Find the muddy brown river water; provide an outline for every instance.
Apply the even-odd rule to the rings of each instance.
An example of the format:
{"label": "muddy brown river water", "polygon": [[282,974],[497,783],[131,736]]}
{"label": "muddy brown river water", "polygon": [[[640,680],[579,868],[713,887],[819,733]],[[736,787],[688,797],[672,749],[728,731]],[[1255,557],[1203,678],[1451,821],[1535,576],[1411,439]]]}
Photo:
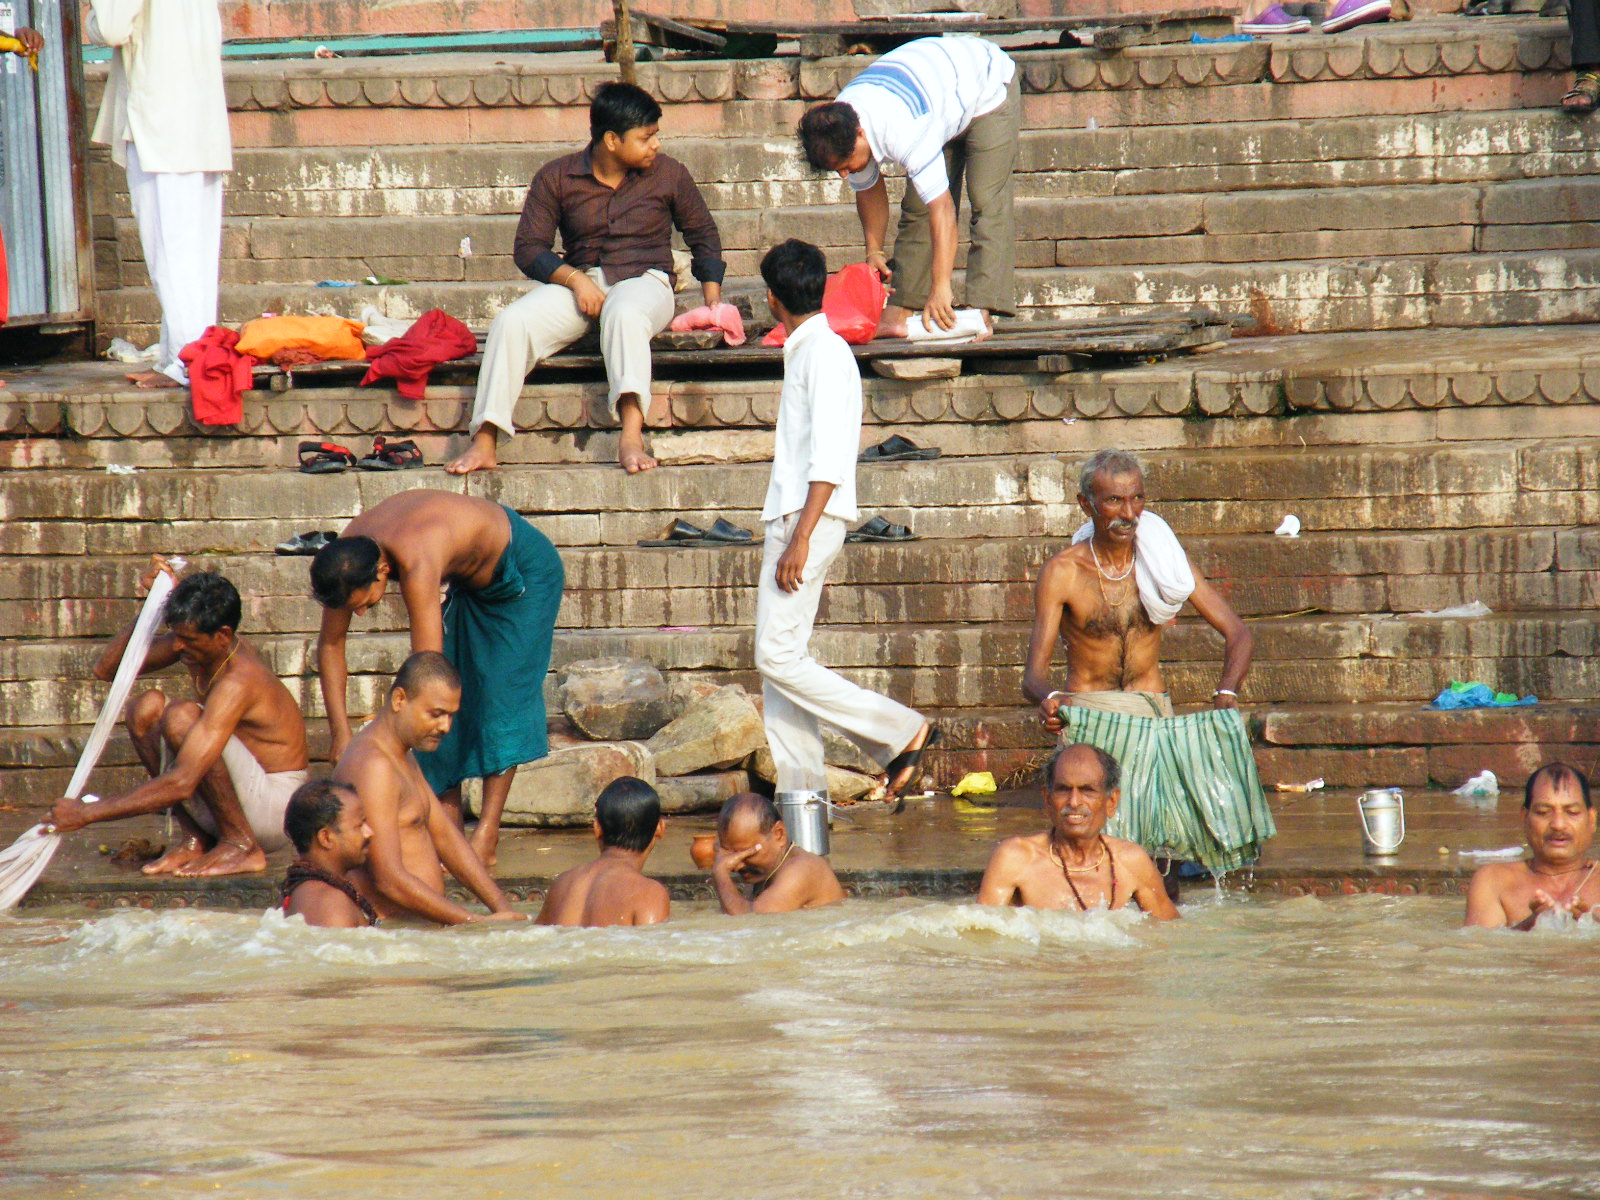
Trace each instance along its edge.
{"label": "muddy brown river water", "polygon": [[853,902],[835,910],[737,922],[689,907],[672,925],[638,932],[520,929],[314,931],[280,918],[193,911],[38,914],[0,919],[0,1191],[6,1197],[281,1197],[350,1200],[521,1197],[1290,1197],[1600,1196],[1600,925],[1514,934],[1458,930],[1458,901],[1360,896],[1335,900],[1201,899],[1172,927],[1126,914],[1052,914],[916,901]]}

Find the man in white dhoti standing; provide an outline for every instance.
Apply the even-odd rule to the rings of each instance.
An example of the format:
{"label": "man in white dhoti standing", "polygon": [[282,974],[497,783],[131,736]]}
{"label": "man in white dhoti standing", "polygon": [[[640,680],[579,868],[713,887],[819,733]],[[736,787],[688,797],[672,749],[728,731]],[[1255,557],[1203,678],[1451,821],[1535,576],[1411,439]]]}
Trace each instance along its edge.
{"label": "man in white dhoti standing", "polygon": [[222,211],[222,174],[232,169],[231,142],[221,63],[221,24],[216,0],[90,0],[85,40],[113,47],[113,58],[92,140],[110,146],[112,159],[125,169],[144,256],[163,316],[155,369],[130,374],[129,378],[144,388],[186,386],[187,373],[178,353],[216,323]]}

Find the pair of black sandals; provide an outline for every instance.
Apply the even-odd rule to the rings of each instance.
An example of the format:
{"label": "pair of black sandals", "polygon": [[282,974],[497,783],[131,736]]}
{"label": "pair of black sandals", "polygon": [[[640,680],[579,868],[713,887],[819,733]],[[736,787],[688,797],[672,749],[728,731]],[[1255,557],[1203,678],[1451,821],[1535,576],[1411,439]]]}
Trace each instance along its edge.
{"label": "pair of black sandals", "polygon": [[371,454],[358,459],[354,452],[342,445],[325,441],[301,441],[298,446],[299,472],[309,474],[328,474],[344,472],[352,467],[372,471],[394,471],[420,468],[426,465],[421,450],[413,440],[392,441],[384,436],[375,437]]}

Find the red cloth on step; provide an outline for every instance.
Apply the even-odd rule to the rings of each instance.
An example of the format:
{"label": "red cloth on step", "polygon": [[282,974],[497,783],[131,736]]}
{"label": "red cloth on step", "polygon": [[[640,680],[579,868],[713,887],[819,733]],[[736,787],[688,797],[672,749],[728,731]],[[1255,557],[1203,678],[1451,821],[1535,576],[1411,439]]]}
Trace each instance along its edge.
{"label": "red cloth on step", "polygon": [[435,308],[423,314],[406,334],[365,351],[371,367],[360,383],[366,385],[383,378],[396,378],[399,393],[408,399],[421,400],[432,368],[441,363],[469,355],[477,349],[476,337],[463,323]]}
{"label": "red cloth on step", "polygon": [[178,357],[188,366],[192,408],[196,422],[214,426],[237,425],[242,419],[242,392],[253,387],[253,369],[257,364],[256,358],[236,352],[239,333],[214,324],[200,338],[182,349]]}

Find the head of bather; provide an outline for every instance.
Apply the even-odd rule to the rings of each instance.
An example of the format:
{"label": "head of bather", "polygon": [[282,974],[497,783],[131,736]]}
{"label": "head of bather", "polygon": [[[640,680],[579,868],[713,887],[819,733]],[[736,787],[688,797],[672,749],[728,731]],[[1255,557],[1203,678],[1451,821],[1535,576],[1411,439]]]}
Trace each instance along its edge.
{"label": "head of bather", "polygon": [[1560,762],[1548,764],[1534,772],[1527,781],[1524,802],[1524,829],[1536,866],[1549,870],[1570,869],[1584,862],[1594,839],[1597,818],[1587,778],[1575,769]]}
{"label": "head of bather", "polygon": [[826,259],[819,247],[797,239],[788,239],[768,250],[760,262],[760,271],[767,288],[767,300],[774,317],[780,321],[799,318],[818,312],[822,307],[827,278]]}
{"label": "head of bather", "polygon": [[207,572],[189,576],[178,583],[166,601],[163,616],[180,658],[191,667],[216,666],[234,650],[234,640],[242,611],[240,596],[233,584],[217,572]]}
{"label": "head of bather", "polygon": [[1136,535],[1139,518],[1145,509],[1145,489],[1143,467],[1135,456],[1123,451],[1109,448],[1098,451],[1085,462],[1080,472],[1078,504],[1094,525],[1095,536],[1103,545],[1106,541],[1132,543]]}
{"label": "head of bather", "polygon": [[335,538],[316,553],[311,566],[311,583],[314,596],[323,607],[361,615],[382,600],[390,575],[390,564],[376,541],[369,537],[359,535]]}
{"label": "head of bather", "polygon": [[1101,749],[1084,743],[1076,743],[1058,749],[1047,764],[1043,786],[1044,806],[1050,818],[1052,840],[1059,843],[1088,843],[1099,837],[1119,805],[1121,767],[1113,756]]}
{"label": "head of bather", "polygon": [[461,705],[461,680],[458,672],[443,654],[435,651],[418,651],[407,658],[394,679],[387,698],[387,706],[400,741],[410,750],[434,751],[448,732]]}
{"label": "head of bather", "polygon": [[602,849],[616,849],[631,853],[641,853],[650,849],[665,831],[665,821],[661,813],[660,800],[656,789],[643,780],[628,775],[614,780],[605,787],[597,798],[593,828]]}
{"label": "head of bather", "polygon": [[367,862],[371,831],[366,822],[360,797],[352,787],[323,778],[307,781],[294,792],[285,811],[284,832],[302,856],[317,856],[336,872],[345,872]]}
{"label": "head of bather", "polygon": [[803,115],[797,131],[801,155],[813,171],[834,173],[846,177],[864,169],[871,160],[872,151],[855,110],[849,103],[834,101],[814,106]]}
{"label": "head of bather", "polygon": [[756,793],[749,792],[736,795],[726,802],[719,815],[717,831],[718,844],[726,854],[739,854],[748,850],[752,852],[736,871],[746,882],[759,882],[770,876],[782,862],[789,847],[789,838],[776,806],[771,799]]}
{"label": "head of bather", "polygon": [[598,89],[590,106],[591,156],[596,148],[602,148],[626,169],[647,169],[654,164],[660,149],[659,126],[662,114],[659,104],[644,90],[632,84],[614,81],[603,85]]}

